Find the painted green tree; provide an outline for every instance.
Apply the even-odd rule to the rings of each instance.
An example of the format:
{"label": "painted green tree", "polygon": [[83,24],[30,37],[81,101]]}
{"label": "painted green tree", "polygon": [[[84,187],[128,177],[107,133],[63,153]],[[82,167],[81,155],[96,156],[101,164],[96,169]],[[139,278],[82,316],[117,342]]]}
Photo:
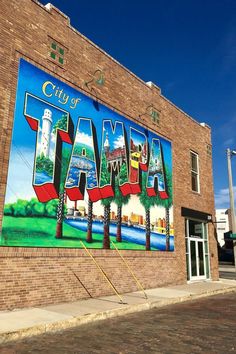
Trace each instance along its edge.
{"label": "painted green tree", "polygon": [[55,200],[53,199],[46,203],[45,208],[47,218],[48,217],[52,218],[56,218],[57,216],[57,200]]}
{"label": "painted green tree", "polygon": [[[63,147],[62,151],[61,162],[60,160],[61,166],[60,184],[59,193],[59,197],[57,211],[57,217],[56,234],[56,238],[60,238],[63,237],[63,223],[65,211],[65,189],[64,191],[65,182],[67,174],[67,168],[69,164],[71,152],[71,149],[67,147]],[[66,130],[67,126],[67,122],[68,118],[67,115],[62,115],[61,119],[58,120],[53,127],[52,132],[54,134],[56,134],[58,128],[59,129]]]}
{"label": "painted green tree", "polygon": [[161,199],[159,195],[158,194],[156,198],[155,196],[155,204],[159,206],[165,207],[166,232],[166,251],[170,251],[170,209],[173,204],[173,194],[172,177],[172,173],[169,167],[165,165],[164,168],[165,172],[165,176],[166,190],[168,195],[168,199]]}
{"label": "painted green tree", "polygon": [[39,202],[37,198],[31,198],[31,199],[28,203],[26,207],[26,215],[31,216],[44,216],[46,213],[46,207],[47,203],[43,203]]}
{"label": "painted green tree", "polygon": [[68,117],[65,113],[64,115],[62,115],[61,119],[58,120],[54,125],[52,131],[53,134],[56,134],[57,129],[67,130],[67,125]]}
{"label": "painted green tree", "polygon": [[119,185],[119,179],[121,184],[125,183],[127,180],[127,166],[123,163],[120,169],[120,175],[116,176],[115,183],[115,193],[114,202],[117,206],[117,228],[116,241],[118,242],[122,242],[121,228],[122,222],[122,206],[127,204],[128,203],[130,199],[130,195],[124,196],[123,195],[120,190]]}
{"label": "painted green tree", "polygon": [[57,217],[56,234],[56,238],[62,238],[63,236],[63,224],[64,216],[66,211],[65,204],[65,182],[67,174],[67,168],[69,164],[71,152],[70,148],[66,147],[62,149],[61,166],[60,184],[59,191],[59,197],[57,209]]}
{"label": "painted green tree", "polygon": [[[110,217],[111,203],[114,199],[114,197],[108,197],[110,198],[105,198],[101,200],[101,204],[103,205],[104,209],[104,217],[103,221],[104,225],[103,248],[106,249],[110,249],[110,235],[109,235]],[[107,162],[105,154],[102,154],[101,164],[101,168],[100,185],[104,186],[110,183],[110,174],[108,171],[107,166]]]}
{"label": "painted green tree", "polygon": [[11,216],[12,216],[14,211],[13,207],[11,203],[7,203],[9,204],[5,204],[4,209],[4,215]]}
{"label": "painted green tree", "polygon": [[12,204],[13,214],[16,217],[27,216],[27,211],[28,201],[26,200],[19,199],[14,203]]}
{"label": "painted green tree", "polygon": [[86,240],[88,243],[92,243],[93,242],[92,231],[93,214],[93,203],[90,199],[89,197],[88,203],[88,207],[87,224],[87,235]]}
{"label": "painted green tree", "polygon": [[139,192],[139,198],[140,202],[144,208],[145,210],[145,215],[146,235],[146,250],[150,250],[151,248],[150,235],[151,235],[150,218],[150,211],[151,207],[155,205],[155,201],[154,197],[152,197],[148,196],[146,188],[147,182],[147,173],[142,173],[142,189],[140,194]]}
{"label": "painted green tree", "polygon": [[37,155],[36,162],[36,172],[40,173],[41,172],[46,172],[51,178],[53,175],[53,162],[47,157],[46,157],[42,154],[38,156]]}
{"label": "painted green tree", "polygon": [[6,204],[4,208],[4,215],[14,216],[27,217],[43,217],[56,218],[57,206],[58,203],[57,200],[51,200],[46,203],[43,203],[39,202],[37,198],[32,198],[29,200],[25,200],[19,199],[15,202],[11,204]]}
{"label": "painted green tree", "polygon": [[114,198],[112,197],[108,197],[110,198],[105,198],[101,200],[101,203],[104,207],[104,220],[103,218],[104,227],[103,246],[104,249],[110,249],[110,231],[109,233],[110,225],[110,218],[111,202],[112,202]]}

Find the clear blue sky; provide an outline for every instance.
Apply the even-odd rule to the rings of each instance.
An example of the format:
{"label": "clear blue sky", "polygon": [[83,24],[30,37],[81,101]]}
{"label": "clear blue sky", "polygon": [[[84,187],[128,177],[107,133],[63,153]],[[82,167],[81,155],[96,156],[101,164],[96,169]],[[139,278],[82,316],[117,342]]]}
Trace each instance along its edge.
{"label": "clear blue sky", "polygon": [[[66,0],[52,0],[53,4],[70,17],[72,25],[78,30],[129,69],[145,81],[152,81],[160,87],[164,95],[187,113],[200,122],[205,122],[211,126],[212,130],[214,181],[216,200],[216,207],[228,207],[228,186],[226,156],[225,151],[227,147],[236,148],[236,0],[230,0],[148,0],[144,1],[138,0],[102,0],[98,1]],[[236,156],[232,162],[234,182],[236,186]],[[46,4],[47,0],[40,3]]]}

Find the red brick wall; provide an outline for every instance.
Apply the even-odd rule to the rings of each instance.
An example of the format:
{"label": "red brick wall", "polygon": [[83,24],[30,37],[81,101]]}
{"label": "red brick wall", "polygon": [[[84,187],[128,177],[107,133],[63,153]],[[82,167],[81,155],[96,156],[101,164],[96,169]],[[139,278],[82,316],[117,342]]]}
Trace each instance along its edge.
{"label": "red brick wall", "polygon": [[[1,11],[0,16],[0,90],[1,94],[0,111],[0,228],[1,226],[12,128],[18,65],[18,59],[22,57],[70,85],[90,95],[84,83],[90,79],[93,72],[98,68],[104,70],[106,79],[104,87],[96,87],[97,98],[106,105],[172,141],[173,147],[174,218],[175,238],[175,251],[171,253],[160,252],[122,251],[123,255],[132,267],[139,270],[138,277],[146,288],[186,282],[185,245],[184,219],[181,215],[181,207],[187,207],[214,215],[214,203],[212,177],[212,160],[207,154],[207,144],[211,144],[211,132],[209,128],[201,126],[162,96],[159,89],[155,86],[150,87],[71,27],[68,18],[53,7],[49,12],[34,0],[9,1],[0,0]],[[24,307],[75,300],[89,296],[84,287],[94,296],[109,294],[112,292],[92,261],[83,250],[7,248],[0,247],[0,309]],[[121,293],[136,289],[136,285],[126,269],[124,264],[115,251],[93,250],[93,254]],[[50,60],[48,52],[48,36],[54,39],[66,47],[66,62],[64,67],[59,67]],[[190,165],[190,150],[199,153],[201,194],[197,194],[191,191]],[[214,237],[213,226],[209,223],[209,241],[211,257],[211,277],[216,280],[218,276],[216,241]],[[159,126],[154,125],[146,114],[139,117],[151,103],[161,112]],[[73,272],[79,277],[79,281]]]}

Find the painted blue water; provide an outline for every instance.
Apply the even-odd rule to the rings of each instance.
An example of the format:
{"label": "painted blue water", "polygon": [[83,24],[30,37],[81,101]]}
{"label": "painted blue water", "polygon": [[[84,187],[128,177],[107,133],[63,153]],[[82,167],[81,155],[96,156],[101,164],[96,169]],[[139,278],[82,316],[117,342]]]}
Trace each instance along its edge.
{"label": "painted blue water", "polygon": [[53,180],[51,176],[50,176],[45,172],[36,172],[35,179],[35,184],[39,184],[40,185],[44,183],[48,183],[53,181],[51,180]]}
{"label": "painted blue water", "polygon": [[[126,241],[131,242],[142,245],[146,245],[146,239],[145,230],[140,228],[131,226],[131,227],[126,226],[122,224],[122,239]],[[155,248],[159,250],[165,251],[166,245],[166,239],[165,235],[154,232],[151,232],[151,247]],[[68,219],[64,221],[69,225],[73,227],[83,231],[87,231],[87,220],[76,220]],[[95,233],[103,234],[103,223],[98,221],[93,221],[92,231]],[[116,224],[110,223],[110,236],[116,236],[116,231],[117,229]],[[174,237],[170,235],[170,251],[174,251]]]}

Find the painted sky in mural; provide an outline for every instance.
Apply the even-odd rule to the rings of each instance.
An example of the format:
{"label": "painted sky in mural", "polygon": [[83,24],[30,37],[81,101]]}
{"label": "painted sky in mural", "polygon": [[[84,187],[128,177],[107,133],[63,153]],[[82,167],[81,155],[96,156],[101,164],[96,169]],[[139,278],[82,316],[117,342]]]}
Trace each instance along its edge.
{"label": "painted sky in mural", "polygon": [[[116,242],[119,249],[135,249],[174,250],[173,208],[172,203],[172,166],[171,143],[163,138],[125,118],[25,61],[21,58],[19,66],[19,75],[15,108],[14,126],[9,166],[1,244],[8,246],[75,247],[81,247],[80,241],[87,242],[87,246],[94,248],[104,248],[104,225],[106,221],[105,204],[109,204],[108,215],[109,237]],[[58,209],[64,217],[63,230],[60,237],[55,238],[55,231],[58,226]],[[147,249],[147,232],[151,243]],[[86,234],[92,226],[89,241]],[[117,235],[119,227],[121,236],[118,241]]]}

